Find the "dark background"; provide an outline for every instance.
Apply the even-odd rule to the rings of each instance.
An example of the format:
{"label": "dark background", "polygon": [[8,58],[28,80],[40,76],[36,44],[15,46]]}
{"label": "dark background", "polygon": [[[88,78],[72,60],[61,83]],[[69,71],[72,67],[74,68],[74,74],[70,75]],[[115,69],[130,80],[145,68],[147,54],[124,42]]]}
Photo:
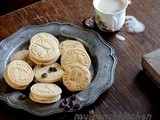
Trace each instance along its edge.
{"label": "dark background", "polygon": [[39,0],[0,0],[0,16],[1,16],[8,13],[21,8],[36,2],[41,1]]}

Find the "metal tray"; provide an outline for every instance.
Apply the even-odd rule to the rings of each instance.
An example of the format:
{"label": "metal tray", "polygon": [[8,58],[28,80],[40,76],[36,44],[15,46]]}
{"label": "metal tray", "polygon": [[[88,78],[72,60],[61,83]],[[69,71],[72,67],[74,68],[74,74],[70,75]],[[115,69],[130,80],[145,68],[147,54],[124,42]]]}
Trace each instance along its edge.
{"label": "metal tray", "polygon": [[[100,35],[96,32],[88,29],[80,28],[76,26],[69,23],[47,23],[49,24],[39,25],[27,26],[22,28],[7,38],[0,42],[0,99],[6,102],[9,106],[27,111],[32,114],[39,116],[45,116],[57,113],[66,112],[72,112],[76,111],[80,109],[84,106],[87,106],[95,102],[98,97],[112,85],[114,81],[114,77],[117,60],[113,47],[104,41]],[[80,106],[77,109],[71,108],[68,110],[60,107],[60,104],[65,98],[70,99],[73,93],[69,92],[62,86],[63,91],[62,97],[58,102],[51,104],[42,104],[36,103],[30,100],[28,96],[29,90],[29,86],[26,90],[22,91],[15,90],[8,86],[5,81],[3,77],[3,71],[13,54],[20,50],[24,49],[28,49],[29,42],[32,36],[40,32],[47,32],[52,34],[56,36],[59,40],[61,42],[67,38],[71,39],[75,39],[82,42],[89,54],[92,61],[90,69],[91,73],[91,78],[92,82],[86,90],[74,94],[76,95],[76,99],[73,101]],[[20,96],[27,96],[23,98],[25,99],[20,99]]]}

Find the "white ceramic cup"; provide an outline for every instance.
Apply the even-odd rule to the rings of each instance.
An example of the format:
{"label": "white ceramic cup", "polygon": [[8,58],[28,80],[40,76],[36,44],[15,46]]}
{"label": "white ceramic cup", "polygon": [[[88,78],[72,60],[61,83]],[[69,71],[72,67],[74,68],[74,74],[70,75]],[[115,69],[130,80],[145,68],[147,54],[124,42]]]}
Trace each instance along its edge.
{"label": "white ceramic cup", "polygon": [[[113,32],[121,29],[125,22],[126,10],[126,9],[131,2],[130,0],[117,0],[118,2],[122,2],[120,3],[123,4],[119,10],[112,12],[113,11],[109,12],[101,9],[100,6],[104,6],[103,7],[104,10],[106,6],[108,10],[113,9],[113,4],[105,6],[104,2],[107,2],[103,0],[104,1],[102,5],[100,5],[102,2],[102,0],[93,0],[93,5],[95,9],[95,21],[99,29],[106,32]],[[110,8],[111,6],[112,8]]]}

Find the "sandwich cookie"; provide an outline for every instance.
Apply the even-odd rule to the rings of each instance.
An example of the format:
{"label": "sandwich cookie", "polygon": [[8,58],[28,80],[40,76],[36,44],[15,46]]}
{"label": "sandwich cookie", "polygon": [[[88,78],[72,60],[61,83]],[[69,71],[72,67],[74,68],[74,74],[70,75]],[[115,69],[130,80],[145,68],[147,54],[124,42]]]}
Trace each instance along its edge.
{"label": "sandwich cookie", "polygon": [[4,78],[8,85],[15,89],[22,90],[24,89],[33,81],[34,77],[34,73],[32,69],[29,64],[21,60],[15,60],[11,62],[7,65],[7,66],[4,71]]}
{"label": "sandwich cookie", "polygon": [[70,64],[77,63],[82,65],[89,69],[89,68],[91,64],[91,60],[88,54],[88,53],[83,50],[79,49],[69,49],[69,50],[65,52],[66,53],[62,55],[61,58],[61,66],[64,67],[62,68],[66,70],[66,66]]}
{"label": "sandwich cookie", "polygon": [[56,63],[52,63],[54,64],[44,66],[40,65],[36,65],[33,70],[34,70],[35,78],[36,82],[52,83],[53,83],[61,80],[64,72],[63,69],[60,64]]}
{"label": "sandwich cookie", "polygon": [[30,89],[30,93],[29,96],[32,101],[39,103],[53,103],[57,101],[61,98],[62,89],[57,85],[56,84],[44,83],[37,83],[33,85],[32,85]]}
{"label": "sandwich cookie", "polygon": [[67,66],[66,67],[63,77],[63,83],[66,88],[70,91],[74,92],[79,91],[81,91],[87,88],[89,85],[91,81],[91,77],[90,72],[86,67],[80,64],[70,64]]}
{"label": "sandwich cookie", "polygon": [[30,43],[29,50],[29,55],[31,59],[32,60],[37,64],[41,63],[39,62],[44,63],[50,63],[54,62],[59,58],[60,54],[60,52],[58,46],[55,44],[49,44],[49,43],[44,41],[40,42],[41,41],[37,41],[35,42],[31,44]]}

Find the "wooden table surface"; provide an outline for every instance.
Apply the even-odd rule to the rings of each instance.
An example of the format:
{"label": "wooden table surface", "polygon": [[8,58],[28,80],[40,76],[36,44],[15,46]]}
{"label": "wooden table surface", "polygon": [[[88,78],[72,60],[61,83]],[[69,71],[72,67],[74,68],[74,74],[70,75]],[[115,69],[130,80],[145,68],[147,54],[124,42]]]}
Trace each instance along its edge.
{"label": "wooden table surface", "polygon": [[[92,105],[82,108],[81,110],[74,113],[59,114],[43,117],[35,116],[25,111],[9,107],[9,106],[4,103],[6,102],[0,101],[0,120],[15,120],[20,119],[33,120],[53,120],[64,119],[69,120],[73,119],[75,120],[82,119],[75,116],[78,115],[83,115],[83,118],[93,112],[96,115],[101,115],[105,116],[108,115],[111,119],[115,114],[120,118],[124,117],[129,120],[129,117],[138,116],[140,118],[148,116],[153,119],[160,120],[160,90],[143,71],[141,63],[142,55],[152,51],[156,49],[160,48],[160,6],[160,0],[133,0],[131,5],[127,9],[127,15],[131,15],[136,17],[137,19],[145,24],[146,28],[144,32],[137,34],[133,34],[126,32],[123,27],[120,31],[113,33],[107,33],[101,32],[97,30],[106,41],[114,47],[118,62],[115,73],[115,81],[111,87],[111,88],[104,92]],[[33,25],[44,24],[50,22],[68,22],[76,25],[80,27],[84,27],[84,20],[94,15],[94,10],[92,4],[92,0],[44,0],[10,13],[0,17],[0,40],[2,40],[9,36],[21,28],[28,25]],[[127,39],[124,41],[116,40],[115,35],[118,33],[122,35]],[[98,120],[96,117],[94,119]]]}

